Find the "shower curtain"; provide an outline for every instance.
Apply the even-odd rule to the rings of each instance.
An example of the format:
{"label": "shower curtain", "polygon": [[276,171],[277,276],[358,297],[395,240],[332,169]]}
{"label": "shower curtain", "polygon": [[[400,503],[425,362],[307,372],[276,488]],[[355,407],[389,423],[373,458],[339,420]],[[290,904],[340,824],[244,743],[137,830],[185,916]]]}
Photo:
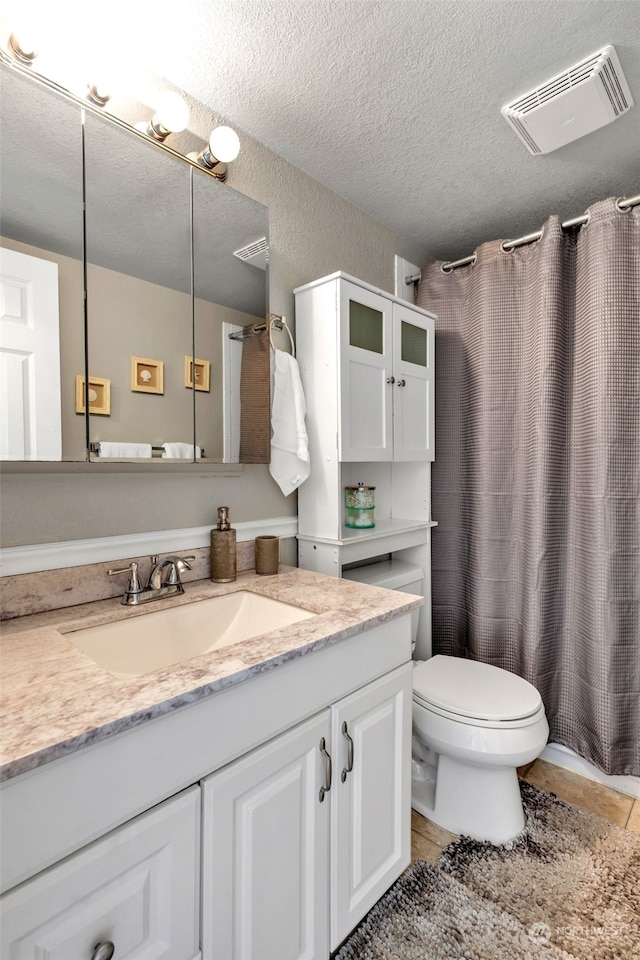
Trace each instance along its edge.
{"label": "shower curtain", "polygon": [[546,222],[540,241],[504,253],[498,240],[478,247],[475,264],[444,273],[439,262],[423,269],[417,303],[436,314],[436,459],[433,467],[432,514],[438,525],[433,534],[433,652],[479,659],[511,671],[533,682],[543,696],[553,742],[564,744],[608,774],[640,774],[640,206],[622,212],[611,198],[590,207],[588,224],[566,233],[555,215]]}

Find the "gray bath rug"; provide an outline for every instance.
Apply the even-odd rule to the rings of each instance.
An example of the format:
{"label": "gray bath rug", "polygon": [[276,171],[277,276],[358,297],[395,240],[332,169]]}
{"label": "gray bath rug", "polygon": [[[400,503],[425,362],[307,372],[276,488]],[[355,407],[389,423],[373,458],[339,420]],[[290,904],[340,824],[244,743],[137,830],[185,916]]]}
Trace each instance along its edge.
{"label": "gray bath rug", "polygon": [[501,909],[540,941],[557,947],[582,960],[637,960],[640,956],[640,837],[622,829],[597,816],[580,810],[525,782],[520,783],[526,819],[524,832],[511,843],[498,847],[461,837],[444,849],[438,863],[440,868],[482,898],[484,902]]}
{"label": "gray bath rug", "polygon": [[572,960],[561,950],[530,937],[521,924],[427,862],[418,860],[412,865],[374,907],[336,954],[334,960],[516,960]]}
{"label": "gray bath rug", "polygon": [[524,832],[511,843],[498,847],[461,837],[444,849],[437,868],[421,860],[414,863],[373,908],[335,956],[335,960],[638,960],[640,956],[640,838],[592,814],[585,813],[526,783],[521,783],[526,819]]}

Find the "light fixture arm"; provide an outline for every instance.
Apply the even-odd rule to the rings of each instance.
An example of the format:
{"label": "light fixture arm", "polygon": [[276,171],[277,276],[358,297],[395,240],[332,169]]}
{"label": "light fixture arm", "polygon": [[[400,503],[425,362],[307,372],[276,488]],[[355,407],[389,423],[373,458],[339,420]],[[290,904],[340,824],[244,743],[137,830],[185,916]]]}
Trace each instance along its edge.
{"label": "light fixture arm", "polygon": [[153,139],[162,142],[173,132],[162,125],[155,115],[148,123],[147,131],[147,135]]}
{"label": "light fixture arm", "polygon": [[31,50],[25,50],[22,46],[18,37],[12,32],[8,39],[8,45],[11,55],[19,62],[27,66],[31,66],[37,55],[37,51]]}
{"label": "light fixture arm", "polygon": [[226,178],[227,170],[227,165],[219,160],[213,155],[208,145],[196,158],[196,162],[203,167],[211,172],[215,178],[223,182]]}

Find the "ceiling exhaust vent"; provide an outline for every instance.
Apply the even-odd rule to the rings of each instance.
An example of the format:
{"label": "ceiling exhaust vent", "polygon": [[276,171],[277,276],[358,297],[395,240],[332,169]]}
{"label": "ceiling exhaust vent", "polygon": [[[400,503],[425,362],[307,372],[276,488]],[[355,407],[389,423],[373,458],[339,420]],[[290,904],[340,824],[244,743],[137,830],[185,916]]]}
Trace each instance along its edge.
{"label": "ceiling exhaust vent", "polygon": [[234,255],[245,262],[264,270],[265,270],[268,262],[268,246],[266,238],[262,238],[240,249],[234,251]]}
{"label": "ceiling exhaust vent", "polygon": [[630,109],[634,104],[628,84],[624,76],[614,47],[608,44],[603,49],[502,108],[503,115],[532,154],[547,153],[584,136],[615,120]]}

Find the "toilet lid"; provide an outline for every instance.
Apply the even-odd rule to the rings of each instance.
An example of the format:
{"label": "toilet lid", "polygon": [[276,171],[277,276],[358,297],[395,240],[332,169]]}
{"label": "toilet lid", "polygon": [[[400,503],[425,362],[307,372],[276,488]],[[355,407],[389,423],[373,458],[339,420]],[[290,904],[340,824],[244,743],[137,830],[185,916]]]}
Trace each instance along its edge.
{"label": "toilet lid", "polygon": [[527,681],[505,670],[484,663],[450,656],[437,655],[415,666],[413,682],[414,697],[428,706],[432,705],[467,718],[508,721],[528,717],[537,711],[541,704],[541,697],[535,687]]}

